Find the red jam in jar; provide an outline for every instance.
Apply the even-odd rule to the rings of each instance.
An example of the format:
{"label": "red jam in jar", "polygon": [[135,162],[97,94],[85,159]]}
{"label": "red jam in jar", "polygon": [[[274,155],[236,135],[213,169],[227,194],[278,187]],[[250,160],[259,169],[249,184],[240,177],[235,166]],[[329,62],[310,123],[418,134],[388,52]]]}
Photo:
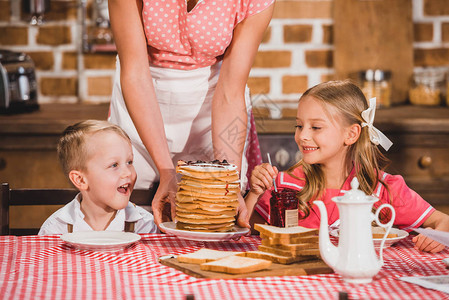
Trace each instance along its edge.
{"label": "red jam in jar", "polygon": [[[298,191],[290,189],[278,189],[278,191],[273,190],[271,195],[270,202],[270,221],[271,225],[279,227],[285,227],[292,223],[297,222],[291,225],[298,226],[298,202],[297,195]],[[287,216],[286,212],[291,210],[296,210],[296,215],[291,213],[287,215],[294,217],[291,219],[287,220],[288,216]]]}

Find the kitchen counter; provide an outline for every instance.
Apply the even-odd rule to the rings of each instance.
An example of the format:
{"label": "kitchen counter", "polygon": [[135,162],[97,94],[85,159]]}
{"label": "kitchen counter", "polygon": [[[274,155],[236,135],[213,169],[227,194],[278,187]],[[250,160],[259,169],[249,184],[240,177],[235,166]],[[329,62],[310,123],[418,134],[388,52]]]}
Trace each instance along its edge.
{"label": "kitchen counter", "polygon": [[[108,114],[109,104],[86,105],[74,104],[42,104],[40,110],[36,112],[12,115],[0,115],[0,134],[19,134],[30,133],[48,134],[61,133],[65,127],[78,121],[89,119],[106,119]],[[449,132],[449,107],[425,107],[405,105],[376,110],[375,126],[382,130],[408,132],[426,132],[430,130],[434,132]],[[255,119],[258,133],[263,134],[283,134],[294,133],[296,109],[284,109],[282,113],[284,117],[281,119],[270,119],[266,113],[257,114]]]}
{"label": "kitchen counter", "polygon": [[39,110],[34,112],[20,114],[6,115],[0,115],[0,133],[7,132],[15,132],[19,133],[26,132],[53,133],[62,131],[67,125],[86,119],[106,119],[108,114],[109,104],[98,104],[94,105],[69,104],[41,104]]}

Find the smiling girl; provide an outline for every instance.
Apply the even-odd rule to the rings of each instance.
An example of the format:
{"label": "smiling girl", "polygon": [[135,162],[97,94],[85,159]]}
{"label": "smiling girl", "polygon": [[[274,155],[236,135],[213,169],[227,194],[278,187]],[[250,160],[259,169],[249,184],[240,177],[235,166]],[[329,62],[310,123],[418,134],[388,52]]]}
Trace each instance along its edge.
{"label": "smiling girl", "polygon": [[[245,200],[251,216],[251,223],[262,223],[270,220],[269,211],[269,202],[274,178],[278,188],[289,188],[297,191],[300,214],[299,225],[311,228],[319,228],[320,214],[317,206],[313,204],[313,200],[322,200],[326,206],[328,217],[328,225],[339,225],[339,213],[335,203],[331,199],[336,196],[341,196],[346,191],[351,189],[350,183],[355,176],[360,184],[360,189],[368,195],[374,195],[380,200],[374,204],[375,209],[384,203],[390,203],[396,210],[395,226],[408,231],[421,226],[449,232],[449,216],[435,209],[421,197],[407,186],[402,176],[384,173],[388,161],[378,148],[378,144],[386,150],[392,145],[391,141],[373,126],[375,111],[375,99],[370,100],[369,106],[361,90],[349,81],[331,81],[312,87],[303,94],[299,101],[296,122],[295,140],[302,155],[302,160],[285,172],[278,172],[277,168],[265,163],[256,167],[251,175],[251,189]],[[416,248],[423,251],[436,252],[441,251],[445,246],[421,235],[412,238]],[[383,215],[384,222],[389,219],[389,215]]]}

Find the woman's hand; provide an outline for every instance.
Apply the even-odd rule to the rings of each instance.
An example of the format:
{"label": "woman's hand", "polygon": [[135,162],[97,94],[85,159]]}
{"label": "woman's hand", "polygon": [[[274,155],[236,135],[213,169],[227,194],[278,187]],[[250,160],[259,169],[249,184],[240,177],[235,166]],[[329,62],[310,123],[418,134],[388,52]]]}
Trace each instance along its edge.
{"label": "woman's hand", "polygon": [[243,197],[239,192],[238,195],[238,199],[239,205],[237,209],[237,225],[243,228],[251,228],[250,224],[249,223],[249,217],[247,208],[245,204],[245,201]]}
{"label": "woman's hand", "polygon": [[420,234],[412,238],[413,243],[415,243],[415,249],[426,252],[435,253],[442,251],[445,247],[446,246],[429,238],[421,234]]}
{"label": "woman's hand", "polygon": [[164,221],[168,221],[173,220],[176,215],[175,202],[175,198],[177,190],[177,186],[176,173],[174,169],[160,171],[160,180],[158,188],[156,193],[152,202],[152,207],[154,218],[156,224],[163,233],[164,231],[158,226]]}
{"label": "woman's hand", "polygon": [[263,164],[256,166],[253,171],[251,175],[251,192],[258,196],[265,192],[265,191],[273,186],[273,179],[275,179],[278,173],[277,167],[271,165],[267,163],[263,163]]}

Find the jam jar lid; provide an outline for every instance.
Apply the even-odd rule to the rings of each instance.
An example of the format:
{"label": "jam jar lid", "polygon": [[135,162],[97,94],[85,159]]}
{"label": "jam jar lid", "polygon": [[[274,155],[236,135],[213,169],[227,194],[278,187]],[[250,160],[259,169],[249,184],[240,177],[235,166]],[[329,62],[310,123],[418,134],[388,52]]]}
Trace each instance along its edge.
{"label": "jam jar lid", "polygon": [[368,70],[363,70],[358,72],[360,80],[373,81],[379,81],[390,80],[391,78],[391,72],[390,70],[372,69],[366,69]]}

